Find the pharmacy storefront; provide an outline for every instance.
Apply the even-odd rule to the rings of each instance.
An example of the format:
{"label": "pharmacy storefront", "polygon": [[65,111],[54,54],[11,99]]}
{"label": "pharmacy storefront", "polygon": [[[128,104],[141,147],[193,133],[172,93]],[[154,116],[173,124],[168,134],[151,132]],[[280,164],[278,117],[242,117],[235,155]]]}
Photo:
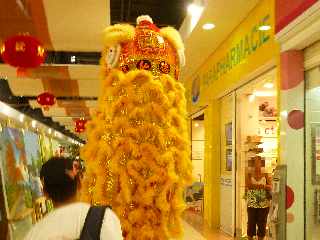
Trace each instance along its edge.
{"label": "pharmacy storefront", "polygon": [[186,81],[186,85],[190,119],[194,121],[203,113],[204,151],[204,219],[213,228],[219,228],[230,236],[245,237],[247,232],[247,204],[246,193],[247,178],[254,173],[256,159],[260,160],[262,174],[270,176],[270,181],[276,169],[280,165],[279,152],[279,76],[278,72],[279,49],[274,37],[274,6],[270,0],[262,0],[247,17],[197,71],[193,78]]}

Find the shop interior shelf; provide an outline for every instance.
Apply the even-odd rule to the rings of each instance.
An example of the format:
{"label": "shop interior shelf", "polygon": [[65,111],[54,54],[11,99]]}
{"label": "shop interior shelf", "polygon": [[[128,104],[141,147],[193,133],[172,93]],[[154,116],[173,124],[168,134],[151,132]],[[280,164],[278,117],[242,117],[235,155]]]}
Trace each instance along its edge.
{"label": "shop interior shelf", "polygon": [[270,138],[275,139],[278,137],[275,135],[271,136],[273,135],[270,136],[269,134],[268,136],[264,135],[260,135],[263,139],[266,138]]}
{"label": "shop interior shelf", "polygon": [[277,117],[259,117],[259,121],[277,121]]}

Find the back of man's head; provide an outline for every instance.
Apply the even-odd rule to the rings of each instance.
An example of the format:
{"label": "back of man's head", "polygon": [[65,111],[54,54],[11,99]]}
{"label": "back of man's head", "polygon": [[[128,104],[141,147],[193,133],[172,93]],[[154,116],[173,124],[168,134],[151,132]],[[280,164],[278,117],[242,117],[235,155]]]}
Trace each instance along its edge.
{"label": "back of man's head", "polygon": [[57,157],[53,157],[43,164],[40,173],[40,177],[43,182],[43,188],[45,193],[51,198],[53,202],[58,203],[63,203],[68,201],[72,199],[76,196],[78,182],[76,178],[69,173],[73,171],[73,160],[68,158]]}

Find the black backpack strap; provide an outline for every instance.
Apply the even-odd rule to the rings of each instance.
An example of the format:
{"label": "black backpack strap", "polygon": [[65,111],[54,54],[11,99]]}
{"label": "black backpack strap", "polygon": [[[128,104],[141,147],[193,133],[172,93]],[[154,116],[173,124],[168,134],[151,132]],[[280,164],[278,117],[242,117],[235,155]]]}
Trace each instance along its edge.
{"label": "black backpack strap", "polygon": [[100,240],[100,236],[101,228],[103,221],[106,208],[110,208],[107,206],[91,206],[87,214],[83,228],[81,233],[80,240]]}

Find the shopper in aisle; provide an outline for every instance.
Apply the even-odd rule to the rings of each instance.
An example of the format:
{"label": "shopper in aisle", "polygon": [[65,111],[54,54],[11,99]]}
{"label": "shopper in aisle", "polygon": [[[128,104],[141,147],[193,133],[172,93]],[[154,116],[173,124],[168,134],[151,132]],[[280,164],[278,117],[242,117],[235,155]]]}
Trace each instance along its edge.
{"label": "shopper in aisle", "polygon": [[122,233],[119,219],[109,207],[90,207],[90,205],[85,203],[77,202],[77,194],[79,187],[78,174],[79,172],[75,165],[73,160],[65,158],[52,158],[42,166],[40,175],[43,185],[45,195],[52,200],[55,209],[33,227],[24,240],[74,240],[78,239],[83,240],[87,239],[98,240],[118,240],[122,239]]}
{"label": "shopper in aisle", "polygon": [[[252,240],[253,236],[257,235],[259,240],[263,240],[266,235],[266,228],[267,220],[269,209],[271,194],[270,195],[271,190],[270,177],[266,174],[262,173],[262,159],[260,156],[256,156],[253,158],[254,162],[254,170],[253,174],[248,174],[246,180],[246,197],[247,201],[248,223],[247,230],[248,240]],[[256,232],[256,225],[259,228]]]}

